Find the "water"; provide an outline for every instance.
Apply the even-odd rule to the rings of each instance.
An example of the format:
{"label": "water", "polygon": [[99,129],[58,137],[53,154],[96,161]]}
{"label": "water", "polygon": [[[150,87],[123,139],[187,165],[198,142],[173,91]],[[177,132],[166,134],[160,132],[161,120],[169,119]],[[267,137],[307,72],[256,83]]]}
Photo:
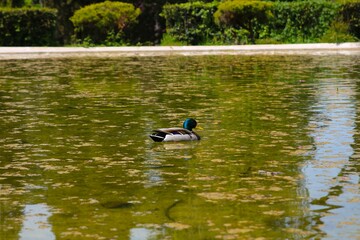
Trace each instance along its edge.
{"label": "water", "polygon": [[[340,239],[358,239],[360,228],[359,160],[360,156],[359,141],[360,55],[298,56],[201,56],[77,58],[2,60],[0,64],[0,239],[255,239],[302,239],[307,238]],[[202,138],[200,142],[154,143],[147,135],[155,128],[180,126],[186,117],[195,117],[203,130],[196,131]]]}

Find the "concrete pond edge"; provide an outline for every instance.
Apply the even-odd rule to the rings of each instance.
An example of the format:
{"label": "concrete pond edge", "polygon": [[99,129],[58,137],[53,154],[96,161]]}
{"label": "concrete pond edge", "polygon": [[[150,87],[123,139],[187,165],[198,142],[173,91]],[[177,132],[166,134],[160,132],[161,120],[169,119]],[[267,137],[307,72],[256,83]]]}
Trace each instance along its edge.
{"label": "concrete pond edge", "polygon": [[342,43],[338,44],[334,43],[306,44],[252,45],[239,45],[217,46],[141,46],[119,47],[91,47],[87,48],[83,47],[0,47],[0,60],[11,59],[53,58],[82,57],[93,57],[148,56],[159,56],[180,55],[184,56],[209,55],[332,55],[336,54],[349,55],[360,55],[360,42],[354,43]]}

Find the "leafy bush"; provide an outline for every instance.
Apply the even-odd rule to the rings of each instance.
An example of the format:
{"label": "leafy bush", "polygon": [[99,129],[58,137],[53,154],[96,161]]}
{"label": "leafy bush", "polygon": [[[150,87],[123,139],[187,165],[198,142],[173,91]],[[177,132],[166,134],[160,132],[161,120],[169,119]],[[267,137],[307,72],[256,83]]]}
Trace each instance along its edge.
{"label": "leafy bush", "polygon": [[[199,44],[209,42],[221,44],[275,43],[325,42],[323,41],[336,42],[353,41],[360,38],[360,2],[357,0],[347,0],[341,4],[333,1],[318,0],[294,1],[283,1],[269,2],[257,0],[230,0],[217,3],[204,3],[200,2],[169,5],[165,6],[162,14],[166,18],[167,28],[167,32],[173,39],[190,44]],[[210,14],[214,12],[214,19]]]}
{"label": "leafy bush", "polygon": [[339,7],[336,3],[324,1],[301,1],[299,2],[278,2],[274,4],[273,12],[274,20],[270,27],[271,31],[270,32],[272,37],[274,37],[283,42],[306,42],[315,41],[323,35],[328,30],[337,14]]}
{"label": "leafy bush", "polygon": [[342,18],[343,21],[348,24],[350,33],[357,38],[360,39],[360,2],[347,2],[349,3],[344,3],[341,8],[341,12]]}
{"label": "leafy bush", "polygon": [[82,40],[89,39],[96,44],[104,43],[105,41],[109,44],[118,43],[122,41],[126,41],[127,34],[129,34],[131,28],[136,22],[137,18],[140,14],[140,10],[136,8],[131,4],[120,2],[115,2],[105,1],[105,2],[89,5],[76,11],[70,19],[74,23],[75,38]]}
{"label": "leafy bush", "polygon": [[188,3],[180,4],[164,5],[163,11],[161,15],[166,19],[167,34],[173,37],[178,41],[183,42],[194,45],[206,43],[210,38],[211,40],[218,31],[218,28],[215,24],[213,20],[213,15],[216,10],[217,3],[190,2]]}
{"label": "leafy bush", "polygon": [[16,8],[15,9],[8,8],[4,9],[0,9],[0,46],[38,46],[55,45],[56,17],[56,10],[50,9],[44,9]]}
{"label": "leafy bush", "polygon": [[185,46],[188,45],[184,42],[182,42],[178,40],[174,37],[166,33],[164,34],[163,34],[161,42],[161,46]]}
{"label": "leafy bush", "polygon": [[235,0],[231,1],[227,1],[220,3],[217,10],[214,15],[216,23],[221,26],[225,27],[248,31],[250,41],[255,44],[255,39],[259,37],[260,31],[265,24],[266,26],[272,17],[271,8],[273,4],[269,2],[258,1],[250,0],[246,1],[242,0]]}
{"label": "leafy bush", "polygon": [[355,37],[349,34],[349,27],[347,23],[335,21],[331,26],[327,32],[321,37],[320,42],[331,43],[351,42],[355,42],[356,41]]}

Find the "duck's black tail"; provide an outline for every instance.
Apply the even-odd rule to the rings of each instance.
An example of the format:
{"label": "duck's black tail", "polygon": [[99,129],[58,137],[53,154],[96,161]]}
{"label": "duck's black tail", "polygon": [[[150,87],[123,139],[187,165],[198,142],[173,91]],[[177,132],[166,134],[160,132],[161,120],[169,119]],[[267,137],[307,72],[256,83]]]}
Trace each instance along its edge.
{"label": "duck's black tail", "polygon": [[155,132],[148,136],[150,137],[150,138],[156,142],[161,142],[165,139],[166,133],[158,131]]}

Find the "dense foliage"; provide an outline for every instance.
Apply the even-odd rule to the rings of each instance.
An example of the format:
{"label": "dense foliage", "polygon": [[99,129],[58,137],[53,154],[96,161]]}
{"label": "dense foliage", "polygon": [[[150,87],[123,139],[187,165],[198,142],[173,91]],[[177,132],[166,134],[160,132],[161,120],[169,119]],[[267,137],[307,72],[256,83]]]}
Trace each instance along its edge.
{"label": "dense foliage", "polygon": [[[91,43],[104,45],[123,44],[121,43],[146,45],[163,44],[188,44],[192,45],[209,44],[283,43],[322,42],[333,42],[356,41],[360,38],[360,0],[249,0],[203,0],[199,3],[194,0],[113,0],[104,3],[104,0],[0,0],[0,6],[10,8],[25,7],[34,7],[39,10],[20,9],[13,12],[9,9],[3,10],[0,16],[2,45],[49,45],[54,44]],[[27,15],[28,11],[38,12],[32,15],[11,18],[20,14]],[[47,7],[57,9],[57,14],[48,10],[40,10]],[[117,9],[109,6],[121,4]],[[52,33],[56,25],[56,35]],[[119,20],[120,15],[127,16]]]}
{"label": "dense foliage", "polygon": [[[138,19],[138,23],[135,27],[132,41],[141,44],[154,44],[160,42],[162,34],[165,30],[165,20],[159,16],[165,3],[175,3],[186,2],[186,0],[118,0],[120,1],[129,3],[140,9],[141,13]],[[104,2],[104,0],[41,0],[43,6],[58,9],[58,23],[59,41],[66,44],[71,43],[70,38],[73,33],[73,25],[70,19],[73,16],[74,12],[82,7],[95,3]]]}
{"label": "dense foliage", "polygon": [[15,7],[13,8],[21,7],[25,4],[25,0],[1,0],[0,3],[1,6],[4,7]]}
{"label": "dense foliage", "polygon": [[[206,11],[208,7],[197,7],[200,6],[208,6],[209,4],[196,3],[196,11],[193,10],[189,11],[189,6],[195,5],[189,3],[165,6],[163,14],[167,22],[167,33],[171,35],[174,39],[181,40],[186,43],[193,44],[201,43],[203,39],[202,33],[211,32],[212,39],[207,39],[209,44],[233,44],[260,43],[292,43],[317,42],[329,40],[332,41],[355,41],[354,36],[359,38],[359,18],[360,13],[359,9],[360,3],[346,3],[342,5],[337,3],[328,1],[270,2],[255,0],[231,0],[221,2],[217,4],[212,4],[212,12],[215,8],[214,19],[208,14],[203,18],[211,21],[206,21],[205,27],[202,21],[201,29],[197,20],[199,13]],[[334,35],[337,37],[324,37],[325,35],[330,36]],[[214,27],[214,23],[218,24],[218,28]],[[196,29],[202,30],[197,34]],[[346,29],[349,25],[349,31]]]}
{"label": "dense foliage", "polygon": [[258,38],[259,33],[263,25],[267,24],[273,16],[271,10],[273,4],[269,2],[248,0],[250,1],[238,0],[233,1],[226,1],[219,4],[218,9],[214,15],[216,23],[223,26],[232,28],[245,30],[252,43],[255,43],[255,39]]}
{"label": "dense foliage", "polygon": [[0,9],[0,46],[44,46],[56,44],[55,38],[56,24],[56,11],[51,9],[41,8],[43,9],[4,8],[6,9]]}
{"label": "dense foliage", "polygon": [[76,38],[82,41],[87,39],[96,44],[104,43],[106,40],[112,43],[115,43],[119,41],[124,41],[127,32],[135,22],[140,13],[140,9],[136,9],[133,5],[127,3],[104,1],[106,2],[89,5],[76,11],[74,15],[70,20],[74,23]]}
{"label": "dense foliage", "polygon": [[303,1],[297,2],[288,3],[290,2],[275,3],[273,9],[274,19],[269,25],[271,33],[269,37],[271,37],[281,42],[289,42],[293,43],[298,42],[308,42],[315,41],[318,39],[328,30],[336,16],[339,8],[338,4],[332,2],[320,1]]}
{"label": "dense foliage", "polygon": [[343,4],[342,8],[341,9],[341,15],[343,19],[342,20],[347,23],[348,23],[349,28],[349,32],[353,35],[359,39],[360,39],[360,1],[358,2],[351,2]]}
{"label": "dense foliage", "polygon": [[215,3],[191,2],[190,3],[180,4],[165,5],[162,15],[167,21],[167,32],[171,35],[175,36],[176,40],[177,40],[191,44],[201,44],[205,42],[209,39],[213,38],[218,31],[218,27],[216,25],[213,20],[213,14],[215,13],[217,4]]}

